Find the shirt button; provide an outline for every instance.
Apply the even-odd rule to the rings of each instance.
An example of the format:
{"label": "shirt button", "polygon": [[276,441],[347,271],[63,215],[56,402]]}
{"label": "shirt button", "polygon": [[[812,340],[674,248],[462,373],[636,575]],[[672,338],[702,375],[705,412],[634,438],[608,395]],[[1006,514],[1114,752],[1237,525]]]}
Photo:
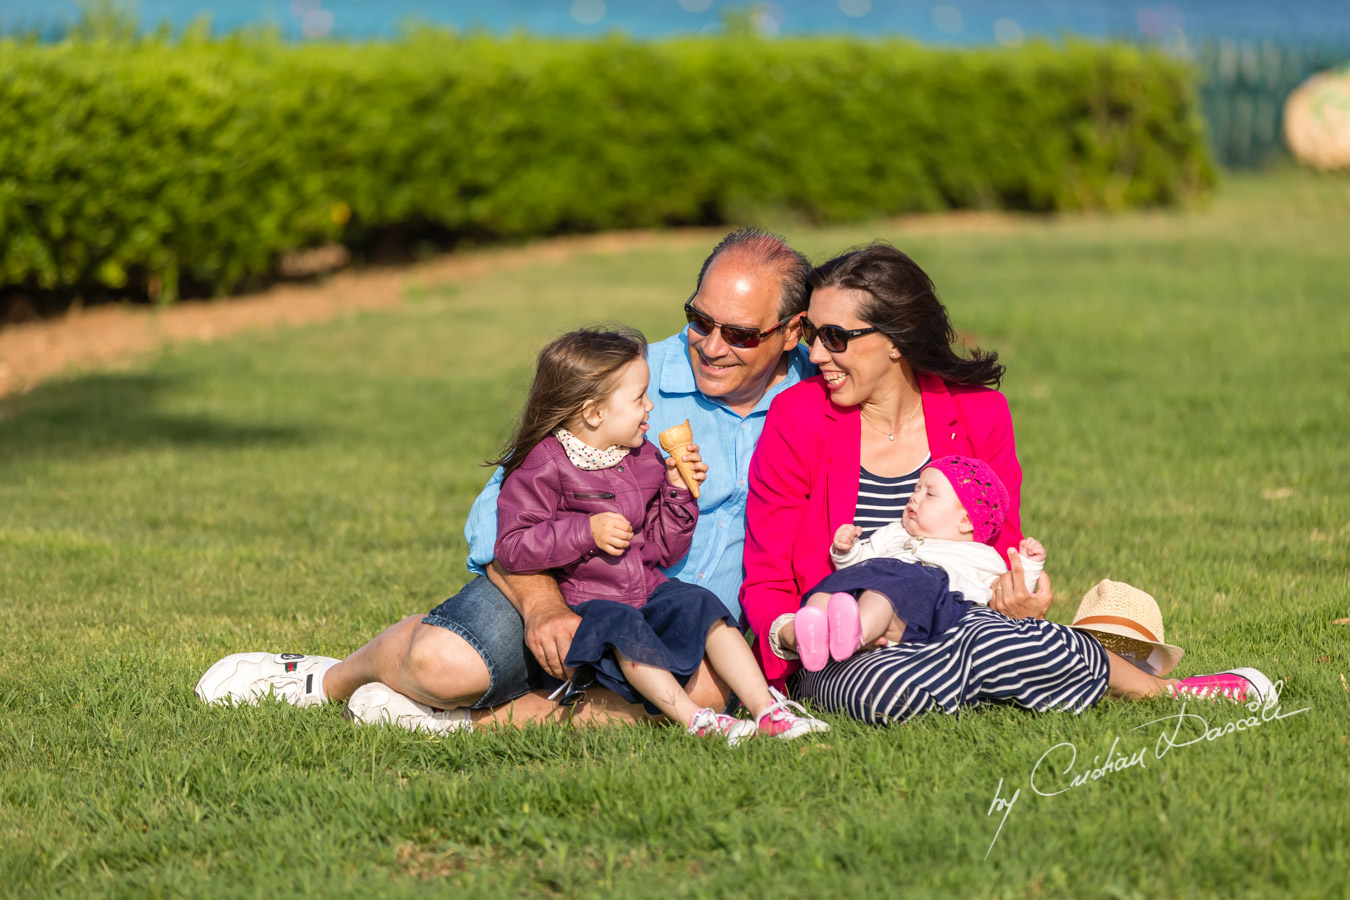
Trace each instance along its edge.
{"label": "shirt button", "polygon": [[699,579],[701,580],[705,579],[706,575],[705,572],[700,572],[698,576]]}
{"label": "shirt button", "polygon": [[621,473],[625,470],[624,469],[621,465],[617,467],[617,471]]}
{"label": "shirt button", "polygon": [[747,484],[746,483],[745,479],[738,479],[738,486],[744,486]]}
{"label": "shirt button", "polygon": [[721,529],[726,527],[726,525],[724,521],[719,521],[718,524],[718,528]]}

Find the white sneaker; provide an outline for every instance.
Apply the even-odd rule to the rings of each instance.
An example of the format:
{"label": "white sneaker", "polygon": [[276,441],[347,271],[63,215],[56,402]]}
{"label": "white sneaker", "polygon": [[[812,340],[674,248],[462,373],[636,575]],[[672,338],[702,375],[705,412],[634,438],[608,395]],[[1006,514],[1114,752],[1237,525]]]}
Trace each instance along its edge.
{"label": "white sneaker", "polygon": [[290,653],[276,654],[257,652],[236,654],[223,658],[209,668],[196,685],[195,694],[207,704],[228,703],[255,703],[270,695],[294,705],[303,707],[323,704],[327,699],[322,686],[323,673],[339,659]]}
{"label": "white sneaker", "polygon": [[349,697],[343,717],[355,722],[367,724],[390,724],[413,731],[441,734],[463,729],[472,731],[471,712],[468,708],[440,709],[419,703],[395,691],[383,683],[373,682],[361,686]]}

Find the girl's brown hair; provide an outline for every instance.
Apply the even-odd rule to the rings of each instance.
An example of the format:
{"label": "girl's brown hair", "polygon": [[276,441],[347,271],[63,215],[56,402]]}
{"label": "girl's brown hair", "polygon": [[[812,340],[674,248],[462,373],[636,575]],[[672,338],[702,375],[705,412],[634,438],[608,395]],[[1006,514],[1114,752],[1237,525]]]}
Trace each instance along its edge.
{"label": "girl's brown hair", "polygon": [[538,356],[534,378],[526,404],[511,439],[499,457],[486,464],[503,466],[503,477],[509,476],[538,444],[576,415],[589,403],[602,401],[614,390],[618,376],[628,364],[645,357],[647,345],[645,337],[637,330],[622,326],[610,328],[586,328],[567,333],[545,346]]}

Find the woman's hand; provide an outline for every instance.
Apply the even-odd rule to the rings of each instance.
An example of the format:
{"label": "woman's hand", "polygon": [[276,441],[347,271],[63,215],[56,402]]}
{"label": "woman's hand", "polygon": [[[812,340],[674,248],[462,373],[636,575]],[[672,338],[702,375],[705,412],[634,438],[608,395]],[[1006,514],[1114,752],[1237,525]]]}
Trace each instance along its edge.
{"label": "woman's hand", "polygon": [[1023,566],[1015,548],[1009,548],[1010,570],[999,577],[992,587],[993,595],[989,607],[1014,619],[1027,618],[1043,619],[1053,601],[1053,592],[1048,574],[1042,571],[1034,594],[1026,589]]}

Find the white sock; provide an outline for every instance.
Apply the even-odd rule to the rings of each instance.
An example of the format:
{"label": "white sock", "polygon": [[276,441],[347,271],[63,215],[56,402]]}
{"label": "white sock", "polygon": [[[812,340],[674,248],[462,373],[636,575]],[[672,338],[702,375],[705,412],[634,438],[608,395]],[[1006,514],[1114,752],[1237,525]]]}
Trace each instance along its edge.
{"label": "white sock", "polygon": [[307,682],[306,687],[308,692],[316,695],[324,702],[328,702],[329,698],[324,687],[323,680],[326,672],[341,660],[317,662],[309,671],[306,676]]}

